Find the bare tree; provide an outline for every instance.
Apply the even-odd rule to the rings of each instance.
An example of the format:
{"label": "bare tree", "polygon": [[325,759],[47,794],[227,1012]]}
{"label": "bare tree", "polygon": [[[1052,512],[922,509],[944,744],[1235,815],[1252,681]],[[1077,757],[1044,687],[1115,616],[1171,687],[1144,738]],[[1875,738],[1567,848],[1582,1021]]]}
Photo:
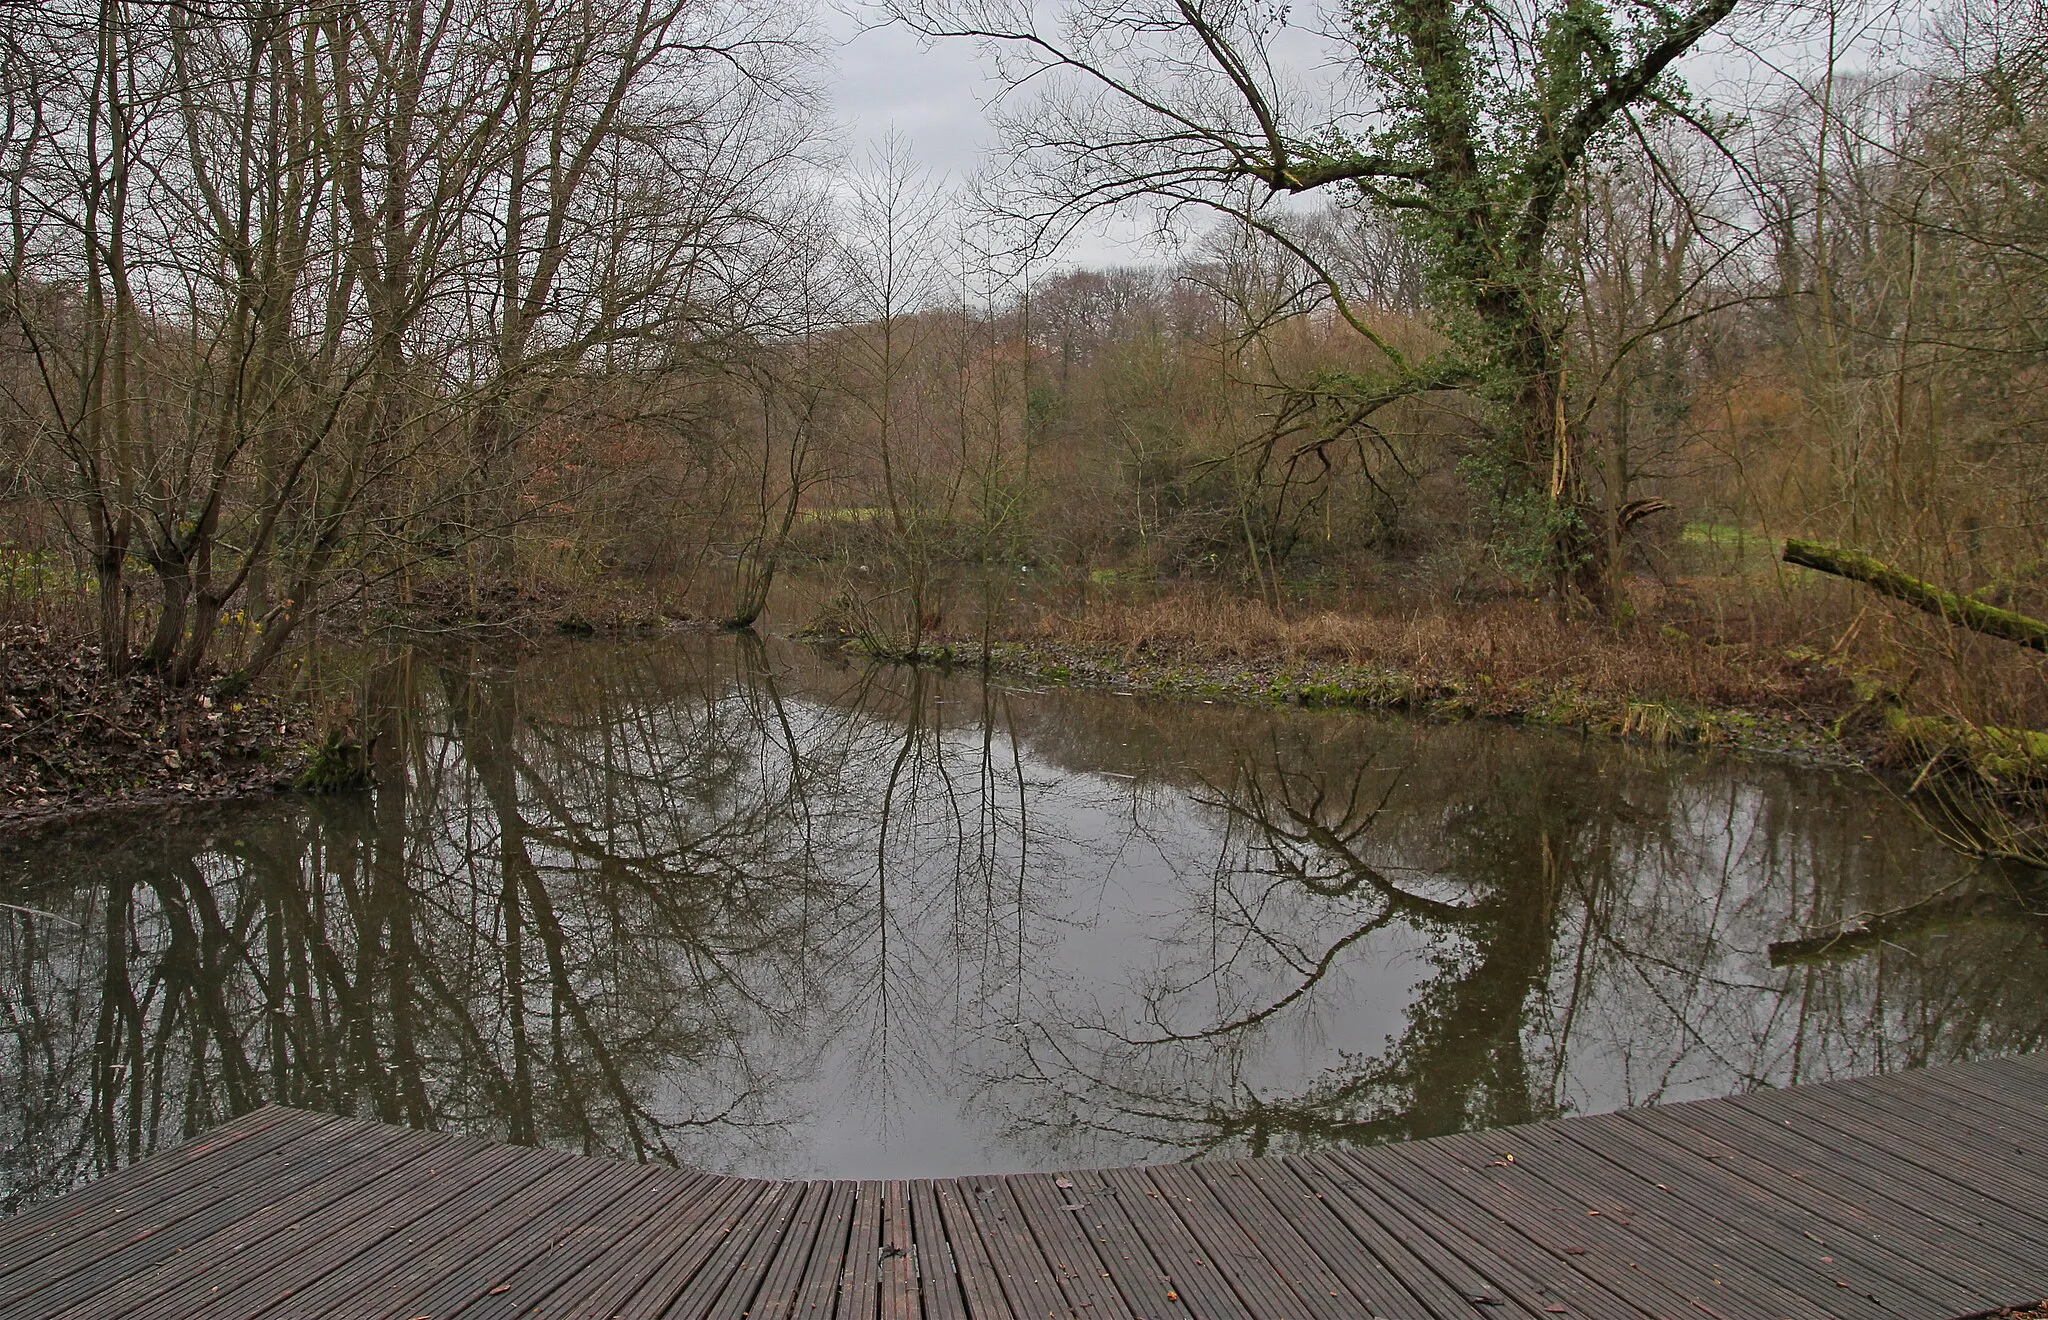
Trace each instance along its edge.
{"label": "bare tree", "polygon": [[876,145],[849,178],[841,244],[848,312],[858,322],[847,332],[843,349],[849,406],[862,420],[863,446],[872,463],[880,503],[863,507],[859,516],[879,537],[900,581],[880,598],[863,604],[865,639],[878,650],[915,657],[931,624],[933,578],[947,521],[920,452],[926,429],[912,380],[930,324],[921,316],[950,291],[942,256],[941,218],[947,195],[913,159],[908,141],[893,132]]}
{"label": "bare tree", "polygon": [[[1329,288],[1355,329],[1382,350],[1382,370],[1355,389],[1349,407],[1361,420],[1393,400],[1447,387],[1475,390],[1498,409],[1495,438],[1479,474],[1557,591],[1606,601],[1606,543],[1587,489],[1581,448],[1568,423],[1560,271],[1554,259],[1554,226],[1595,144],[1623,145],[1651,110],[1699,123],[1674,82],[1672,67],[1736,10],[1736,0],[1653,7],[1547,3],[1510,10],[1435,0],[1392,0],[1321,12],[1318,23],[1297,24],[1283,5],[1176,0],[1120,5],[1079,0],[1048,16],[1013,0],[890,0],[891,15],[927,36],[979,39],[1010,86],[1048,88],[1006,118],[1017,183],[994,188],[996,202],[1046,235],[1100,209],[1142,202],[1171,217],[1195,208],[1221,210],[1290,249],[1300,248],[1270,199],[1327,191],[1391,217],[1419,244],[1451,337],[1450,348],[1417,359],[1384,339],[1327,267]],[[1320,41],[1297,65],[1324,61],[1339,71],[1325,104],[1286,76],[1286,46]]]}
{"label": "bare tree", "polygon": [[[45,7],[24,27],[8,88],[11,246],[0,290],[35,367],[11,401],[56,463],[34,464],[95,568],[103,650],[115,668],[137,659],[184,685],[208,666],[221,620],[239,610],[250,636],[241,676],[262,671],[347,576],[359,588],[419,558],[491,543],[500,569],[505,529],[527,515],[509,457],[565,409],[587,408],[604,382],[673,365],[678,345],[731,333],[785,229],[783,196],[811,127],[800,27],[773,7],[677,1],[431,7],[413,0],[321,6],[136,7],[110,1]],[[157,580],[152,636],[137,653],[130,642],[131,573],[142,564]]]}

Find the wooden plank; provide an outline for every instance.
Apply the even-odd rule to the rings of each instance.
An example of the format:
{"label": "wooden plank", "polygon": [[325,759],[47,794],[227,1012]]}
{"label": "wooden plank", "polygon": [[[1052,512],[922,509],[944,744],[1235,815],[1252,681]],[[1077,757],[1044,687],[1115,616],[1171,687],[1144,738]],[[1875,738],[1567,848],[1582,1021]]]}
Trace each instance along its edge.
{"label": "wooden plank", "polygon": [[2038,1160],[2048,1145],[2048,1098],[2038,1099],[2016,1093],[1988,1094],[1974,1083],[1945,1075],[1920,1077],[1915,1075],[1910,1086],[1902,1084],[1890,1093],[1895,1102],[1913,1107],[1923,1114],[1937,1112],[1943,1131],[1963,1140],[1973,1140]]}
{"label": "wooden plank", "polygon": [[931,1184],[933,1198],[941,1214],[949,1252],[954,1260],[963,1296],[971,1320],[1009,1320],[1014,1315],[1000,1284],[997,1267],[989,1255],[964,1200],[971,1195],[954,1180],[933,1180]]}
{"label": "wooden plank", "polygon": [[755,1315],[763,1320],[818,1320],[834,1316],[840,1275],[844,1267],[849,1240],[857,1183],[842,1179],[831,1184],[811,1253],[800,1271],[786,1286],[774,1285]]}
{"label": "wooden plank", "polygon": [[79,1224],[109,1222],[131,1213],[136,1207],[164,1202],[208,1179],[231,1149],[238,1164],[249,1165],[272,1158],[278,1150],[335,1121],[329,1116],[266,1105],[190,1140],[158,1151],[139,1163],[116,1169],[88,1184],[0,1221],[0,1276],[34,1258],[46,1244],[61,1248],[76,1241]]}
{"label": "wooden plank", "polygon": [[446,1320],[566,1313],[759,1320],[1118,1320],[1466,1320],[1495,1311],[1604,1320],[1703,1312],[1727,1320],[1855,1320],[1976,1314],[2038,1297],[2048,1265],[2048,1072],[2042,1060],[1988,1060],[1957,1068],[1287,1159],[905,1183],[764,1183],[626,1166],[283,1111],[248,1116],[226,1130],[0,1225],[0,1312],[33,1318],[65,1311],[75,1320],[378,1314]]}
{"label": "wooden plank", "polygon": [[1923,1256],[1946,1265],[1941,1249],[1913,1235],[1912,1225],[1873,1214],[1869,1191],[1822,1169],[1812,1179],[1804,1176],[1810,1151],[1783,1151],[1773,1160],[1757,1160],[1726,1144],[1731,1135],[1751,1146],[1778,1138],[1745,1126],[1702,1128],[1671,1115],[1649,1124],[1630,1114],[1616,1114],[1589,1123],[1590,1135],[1567,1131],[1566,1138],[1616,1153],[1617,1160],[1640,1147],[1653,1158],[1677,1148],[1692,1160],[1664,1178],[1701,1212],[1736,1226],[1756,1242],[1759,1259],[1788,1283],[1824,1291],[1829,1284],[1859,1296],[1880,1290],[1881,1298],[1902,1295],[1926,1311],[1946,1311],[1958,1285],[1951,1268],[1935,1269],[1920,1261]]}
{"label": "wooden plank", "polygon": [[923,1315],[928,1320],[968,1320],[969,1312],[958,1268],[932,1183],[927,1178],[909,1182],[907,1192],[912,1220],[913,1247]]}
{"label": "wooden plank", "polygon": [[[1692,1303],[1726,1316],[1771,1320],[1787,1316],[1818,1320],[1841,1312],[1824,1309],[1752,1267],[1741,1255],[1758,1251],[1754,1241],[1731,1249],[1725,1236],[1684,1211],[1674,1196],[1640,1180],[1631,1189],[1615,1186],[1606,1170],[1578,1148],[1558,1141],[1539,1126],[1512,1134],[1489,1134],[1489,1139],[1451,1137],[1429,1143],[1453,1152],[1499,1182],[1518,1188],[1533,1204],[1559,1206],[1587,1238],[1604,1238],[1657,1281],[1680,1288]],[[1500,1159],[1495,1150],[1507,1145],[1513,1160]],[[1644,1192],[1660,1200],[1655,1207],[1645,1202]]]}
{"label": "wooden plank", "polygon": [[1251,1227],[1240,1222],[1218,1194],[1216,1166],[1191,1163],[1150,1170],[1151,1179],[1165,1195],[1167,1204],[1202,1244],[1233,1284],[1233,1288],[1260,1315],[1290,1315],[1332,1320],[1358,1315],[1359,1300],[1347,1297],[1338,1282],[1300,1245],[1298,1236],[1276,1229],[1276,1237],[1255,1239]]}
{"label": "wooden plank", "polygon": [[306,1170],[295,1184],[245,1190],[236,1210],[223,1207],[185,1220],[173,1230],[123,1255],[131,1264],[111,1277],[80,1277],[43,1292],[37,1299],[38,1306],[62,1305],[65,1313],[79,1318],[138,1315],[149,1310],[151,1302],[204,1276],[210,1288],[216,1275],[233,1283],[279,1259],[287,1259],[298,1245],[318,1243],[301,1225],[319,1228],[340,1222],[381,1200],[375,1189],[390,1185],[404,1187],[441,1160],[441,1152],[401,1142],[378,1152],[379,1158],[344,1163],[326,1170]]}
{"label": "wooden plank", "polygon": [[2016,1112],[2031,1125],[2048,1117],[2048,1067],[2043,1067],[2036,1055],[2019,1058],[1986,1060],[1967,1065],[1914,1068],[1860,1080],[1857,1088],[1871,1087],[1890,1090],[1900,1095],[1923,1096],[1936,1089],[1967,1095],[1983,1104]]}
{"label": "wooden plank", "polygon": [[1777,1119],[1824,1120],[1831,1114],[1850,1118],[1860,1126],[1846,1133],[1858,1147],[1869,1141],[1868,1127],[1884,1127],[1904,1138],[1918,1151],[1931,1141],[1941,1143],[1961,1164],[1959,1181],[1972,1190],[1980,1190],[1987,1178],[1999,1181],[2017,1196],[2036,1197],[2048,1190],[2048,1182],[2032,1159],[2014,1157],[2037,1154],[2048,1138],[2048,1114],[2036,1114],[1976,1100],[1972,1093],[1929,1083],[1908,1089],[1876,1084],[1848,1089],[1816,1088],[1816,1094],[1765,1091],[1739,1098],[1751,1109]]}
{"label": "wooden plank", "polygon": [[440,1320],[486,1297],[557,1240],[572,1233],[633,1185],[632,1167],[593,1161],[600,1168],[587,1174],[566,1162],[527,1185],[437,1248],[433,1273],[407,1275],[408,1288],[389,1291],[378,1299],[385,1315],[431,1315]]}
{"label": "wooden plank", "polygon": [[611,1315],[634,1297],[658,1293],[664,1300],[686,1285],[722,1240],[725,1232],[762,1193],[765,1183],[744,1179],[712,1177],[703,1195],[695,1200],[675,1203],[645,1224],[633,1239],[607,1255],[592,1273],[600,1277],[579,1299],[577,1310],[594,1315]]}
{"label": "wooden plank", "polygon": [[[1484,1213],[1466,1215],[1465,1226],[1536,1276],[1558,1280],[1557,1291],[1574,1274],[1586,1285],[1581,1295],[1605,1309],[1607,1294],[1638,1314],[1657,1315],[1717,1311],[1715,1291],[1702,1280],[1676,1274],[1669,1262],[1658,1262],[1655,1270],[1644,1266],[1643,1244],[1617,1228],[1601,1225],[1581,1207],[1560,1206],[1534,1198],[1496,1173],[1489,1164],[1493,1156],[1482,1148],[1462,1159],[1453,1138],[1381,1147],[1385,1165],[1405,1164],[1446,1200],[1454,1198]],[[1505,1136],[1494,1132],[1495,1145]]]}
{"label": "wooden plank", "polygon": [[624,1299],[614,1304],[606,1314],[640,1320],[669,1313],[673,1305],[687,1298],[702,1298],[722,1281],[725,1263],[759,1233],[774,1211],[781,1184],[751,1181],[740,1181],[740,1194],[721,1204],[717,1217],[707,1221],[692,1237],[683,1240],[659,1268],[644,1278]]}
{"label": "wooden plank", "polygon": [[2028,1055],[1981,1059],[1959,1064],[1913,1068],[1885,1074],[1879,1080],[1904,1086],[1937,1080],[1969,1089],[1979,1094],[2026,1107],[2030,1116],[2038,1118],[2048,1113],[2048,1059],[2037,1053]]}
{"label": "wooden plank", "polygon": [[[1618,1149],[1623,1160],[1631,1150],[1645,1150],[1647,1159],[1674,1147],[1696,1156],[1689,1170],[1682,1166],[1662,1179],[1687,1195],[1700,1213],[1723,1220],[1798,1269],[1777,1268],[1777,1275],[1789,1285],[1810,1287],[1823,1297],[1830,1286],[1857,1295],[1904,1296],[1933,1313],[1946,1312],[1958,1286],[1936,1246],[1910,1236],[1905,1227],[1868,1214],[1869,1192],[1823,1170],[1811,1179],[1791,1177],[1798,1167],[1751,1161],[1727,1145],[1721,1130],[1698,1128],[1670,1114],[1653,1123],[1640,1121],[1640,1114],[1619,1114],[1586,1121],[1589,1135],[1567,1130],[1566,1137],[1605,1149]],[[1730,1134],[1753,1143],[1761,1139],[1736,1130]]]}
{"label": "wooden plank", "polygon": [[[1143,1318],[1185,1317],[1191,1314],[1187,1301],[1178,1295],[1168,1270],[1160,1263],[1123,1208],[1118,1190],[1098,1172],[1083,1170],[1056,1176],[1052,1184],[1064,1203],[1080,1207],[1072,1212],[1080,1222],[1076,1226],[1089,1237],[1103,1270],[1131,1310]],[[1061,1180],[1072,1186],[1061,1188]]]}
{"label": "wooden plank", "polygon": [[1787,1219],[1801,1232],[1828,1237],[1824,1222],[1836,1225],[1836,1241],[1843,1235],[1877,1244],[1878,1251],[1859,1250],[1873,1273],[1889,1275],[1926,1295],[1934,1278],[1946,1281],[1948,1294],[1974,1289],[1986,1274],[1997,1276],[2003,1251],[2028,1251],[2023,1238],[2001,1243],[1997,1232],[1979,1223],[1971,1234],[1956,1233],[1953,1212],[1942,1213],[1943,1199],[1930,1192],[1923,1201],[1914,1194],[1927,1186],[1902,1182],[1900,1165],[1878,1152],[1867,1152],[1876,1162],[1834,1151],[1782,1126],[1723,1104],[1707,1110],[1676,1105],[1670,1111],[1629,1117],[1648,1130],[1673,1129],[1701,1134],[1723,1144],[1723,1164],[1755,1184],[1775,1188],[1788,1204]]}
{"label": "wooden plank", "polygon": [[[2048,1069],[2036,1055],[2016,1058],[1988,1059],[1964,1064],[1913,1068],[1857,1080],[1846,1088],[1855,1092],[1873,1090],[1894,1095],[1931,1114],[1939,1114],[1944,1123],[1973,1121],[1981,1115],[1993,1122],[2006,1118],[2026,1131],[2038,1133],[2044,1120],[2048,1120]],[[1798,1087],[1789,1089],[1799,1093],[1810,1088]]]}
{"label": "wooden plank", "polygon": [[721,1205],[718,1215],[704,1224],[695,1235],[683,1241],[660,1268],[645,1277],[625,1299],[614,1304],[607,1314],[641,1320],[660,1315],[699,1314],[715,1297],[736,1258],[768,1224],[778,1208],[788,1185],[747,1180],[741,1183],[741,1195]]}
{"label": "wooden plank", "polygon": [[749,1248],[737,1259],[724,1287],[702,1313],[712,1320],[737,1320],[748,1315],[780,1258],[793,1255],[799,1263],[807,1259],[831,1199],[831,1185],[826,1182],[787,1183],[786,1209],[775,1217]]}
{"label": "wooden plank", "polygon": [[[1822,1315],[1862,1313],[1860,1305],[1844,1302],[1829,1288],[1816,1297],[1812,1270],[1801,1260],[1787,1259],[1784,1243],[1793,1241],[1760,1219],[1740,1230],[1723,1213],[1726,1193],[1705,1194],[1701,1205],[1691,1198],[1690,1157],[1644,1138],[1635,1154],[1622,1158],[1617,1139],[1576,1144],[1553,1124],[1537,1124],[1520,1130],[1514,1150],[1517,1167],[1564,1199],[1626,1219],[1648,1216],[1671,1234],[1684,1236],[1681,1247],[1690,1261],[1717,1277],[1739,1280],[1746,1294],[1760,1299],[1771,1314],[1809,1319]],[[1712,1170],[1710,1161],[1691,1161]],[[1793,1246],[1811,1246],[1801,1237]]]}
{"label": "wooden plank", "polygon": [[873,1320],[879,1313],[879,1257],[881,1237],[882,1196],[880,1184],[868,1179],[857,1184],[848,1240],[841,1268],[836,1314],[840,1320]]}
{"label": "wooden plank", "polygon": [[1925,1106],[1916,1109],[1872,1087],[1841,1098],[1826,1094],[1800,1096],[1797,1103],[1787,1103],[1781,1093],[1742,1097],[1738,1108],[1779,1124],[1798,1124],[1802,1136],[1837,1153],[1862,1159],[1874,1154],[1913,1167],[1914,1198],[1937,1197],[1955,1213],[1963,1210],[1956,1198],[1973,1204],[1990,1192],[2007,1198],[2003,1210],[2034,1221],[2023,1230],[2030,1234],[2048,1233],[2048,1210],[2038,1208],[2048,1186],[2028,1159],[2024,1135],[2041,1136],[2046,1122],[2027,1135],[2021,1126],[2012,1128],[2021,1143],[1970,1127],[1960,1115],[1944,1115],[1952,1121],[1930,1125]]}
{"label": "wooden plank", "polygon": [[[694,1280],[659,1313],[670,1320],[702,1320],[744,1307],[745,1297],[750,1297],[758,1283],[758,1268],[775,1246],[803,1201],[807,1185],[793,1182],[770,1182],[762,1199],[749,1211],[748,1218],[724,1239]],[[745,1292],[736,1306],[733,1300],[734,1292]]]}
{"label": "wooden plank", "polygon": [[[501,1148],[496,1170],[446,1204],[432,1208],[380,1242],[362,1249],[321,1276],[303,1276],[284,1261],[257,1283],[273,1290],[270,1311],[286,1306],[293,1315],[329,1315],[345,1308],[375,1312],[381,1294],[402,1289],[404,1277],[437,1274],[436,1254],[441,1245],[468,1225],[491,1214],[495,1207],[544,1176],[561,1174],[555,1153],[528,1148]],[[252,1316],[266,1313],[264,1307],[252,1303],[248,1311]]]}
{"label": "wooden plank", "polygon": [[74,1251],[47,1255],[0,1281],[0,1312],[22,1306],[33,1296],[38,1309],[59,1310],[114,1287],[127,1278],[146,1272],[220,1233],[233,1231],[281,1205],[296,1209],[345,1193],[378,1173],[385,1155],[409,1147],[409,1133],[396,1129],[365,1125],[320,1130],[308,1142],[293,1145],[293,1159],[275,1170],[231,1168],[220,1170],[216,1190],[209,1197],[202,1188],[167,1205],[147,1207],[84,1239]]}
{"label": "wooden plank", "polygon": [[1225,1274],[1210,1257],[1208,1251],[1167,1203],[1167,1195],[1138,1169],[1101,1170],[1101,1176],[1117,1199],[1117,1204],[1146,1244],[1170,1283],[1170,1299],[1186,1306],[1190,1313],[1205,1320],[1226,1316],[1235,1320],[1251,1320],[1254,1314],[1247,1299],[1240,1297]]}
{"label": "wooden plank", "polygon": [[1928,1067],[1904,1070],[1886,1075],[1901,1076],[1921,1072],[1953,1073],[1975,1078],[1991,1078],[2020,1087],[2031,1077],[2044,1099],[2048,1101],[2048,1055],[2036,1050],[2031,1053],[1983,1056],[1975,1059]]}
{"label": "wooden plank", "polygon": [[502,1151],[476,1142],[443,1144],[414,1160],[393,1164],[349,1194],[305,1214],[281,1207],[274,1219],[259,1216],[208,1242],[190,1247],[174,1261],[107,1292],[77,1313],[80,1320],[108,1314],[127,1320],[153,1320],[190,1314],[184,1283],[203,1276],[211,1305],[253,1315],[318,1281],[330,1271],[353,1265],[367,1249],[450,1200],[469,1192],[506,1164]]}
{"label": "wooden plank", "polygon": [[1503,1225],[1483,1208],[1449,1194],[1405,1164],[1389,1158],[1396,1145],[1357,1150],[1333,1150],[1322,1154],[1333,1166],[1349,1169],[1388,1210],[1401,1216],[1396,1232],[1432,1246],[1487,1283],[1486,1295],[1494,1304],[1511,1303],[1533,1316],[1553,1314],[1548,1308],[1563,1305],[1568,1313],[1603,1320],[1633,1319],[1634,1307],[1605,1288],[1571,1271],[1557,1268],[1556,1258]]}
{"label": "wooden plank", "polygon": [[572,1230],[549,1241],[544,1250],[502,1277],[487,1293],[455,1312],[469,1320],[489,1320],[543,1311],[563,1285],[626,1242],[677,1200],[689,1201],[709,1179],[669,1168],[642,1166],[640,1184],[622,1187],[592,1216]]}
{"label": "wooden plank", "polygon": [[887,1180],[883,1186],[880,1258],[878,1264],[881,1320],[921,1320],[914,1250],[914,1237],[906,1187],[902,1180]]}
{"label": "wooden plank", "polygon": [[1205,1187],[1183,1166],[1162,1166],[1136,1171],[1158,1194],[1160,1205],[1175,1217],[1196,1245],[1195,1264],[1212,1266],[1228,1283],[1232,1292],[1259,1318],[1307,1315],[1286,1280],[1270,1269],[1246,1269],[1247,1258],[1253,1254],[1242,1233],[1214,1204]]}
{"label": "wooden plank", "polygon": [[[335,1121],[305,1127],[278,1125],[241,1142],[205,1151],[188,1164],[180,1159],[167,1177],[132,1184],[117,1172],[108,1181],[123,1180],[114,1197],[88,1198],[83,1208],[73,1212],[68,1197],[26,1211],[8,1224],[20,1224],[25,1231],[16,1239],[7,1264],[0,1271],[0,1299],[10,1294],[16,1275],[59,1252],[72,1260],[81,1257],[99,1258],[111,1253],[113,1243],[136,1241],[211,1207],[255,1182],[270,1182],[304,1160],[317,1157],[322,1145],[333,1142],[367,1143],[368,1136]],[[71,1269],[69,1261],[56,1265],[61,1272]]]}
{"label": "wooden plank", "polygon": [[1335,1299],[1344,1299],[1347,1315],[1365,1314],[1384,1320],[1426,1320],[1429,1312],[1396,1277],[1352,1238],[1319,1197],[1298,1191],[1288,1195],[1279,1184],[1268,1180],[1261,1161],[1247,1158],[1222,1164],[1192,1166],[1209,1184],[1234,1218],[1267,1254],[1283,1249],[1296,1262],[1290,1267]]}
{"label": "wooden plank", "polygon": [[[1780,1189],[1754,1186],[1707,1151],[1676,1143],[1626,1122],[1618,1114],[1584,1118],[1553,1133],[1556,1139],[1578,1145],[1589,1157],[1607,1159],[1626,1176],[1646,1179],[1666,1191],[1705,1236],[1724,1235],[1739,1246],[1752,1268],[1785,1289],[1837,1314],[1865,1314],[1857,1299],[1840,1297],[1845,1279],[1837,1264],[1862,1265],[1860,1249],[1831,1249],[1818,1244],[1812,1229],[1819,1225],[1838,1238],[1847,1231],[1809,1217],[1803,1230],[1793,1218],[1800,1208],[1784,1202]],[[1920,1298],[1931,1311],[1944,1311],[1940,1304],[1926,1300],[1929,1289],[1915,1289],[1887,1274],[1887,1291]],[[1948,1281],[1936,1280],[1931,1291],[1940,1296]]]}
{"label": "wooden plank", "polygon": [[1405,1219],[1359,1182],[1350,1172],[1295,1156],[1261,1162],[1259,1176],[1275,1203],[1286,1207],[1298,1199],[1312,1199],[1355,1241],[1362,1256],[1378,1261],[1433,1316],[1453,1316],[1481,1306],[1505,1305],[1492,1284],[1426,1236],[1407,1227]]}
{"label": "wooden plank", "polygon": [[1023,1174],[1004,1177],[1003,1184],[1013,1197],[1043,1256],[1056,1272],[1057,1282],[1070,1307],[1082,1314],[1107,1318],[1133,1316],[1134,1308],[1119,1291],[1094,1242],[1078,1217],[1083,1212],[1078,1198],[1070,1200],[1050,1174]]}
{"label": "wooden plank", "polygon": [[962,1181],[962,1204],[987,1251],[1012,1312],[1021,1317],[1065,1317],[1077,1314],[1057,1282],[1059,1271],[1043,1254],[1003,1177],[988,1176]]}

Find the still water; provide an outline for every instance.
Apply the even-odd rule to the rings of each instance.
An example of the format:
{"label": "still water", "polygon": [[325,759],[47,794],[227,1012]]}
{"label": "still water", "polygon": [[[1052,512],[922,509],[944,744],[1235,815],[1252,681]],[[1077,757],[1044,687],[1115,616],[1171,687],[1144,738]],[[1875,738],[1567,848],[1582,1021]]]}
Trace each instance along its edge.
{"label": "still water", "polygon": [[[394,658],[374,678],[382,788],[373,795],[279,800],[93,825],[0,846],[0,1195],[9,1209],[47,1196],[268,1101],[754,1176],[901,1176],[1060,1167],[1384,1141],[2037,1047],[2048,1024],[2045,929],[1867,780],[1801,766],[1649,750],[1491,725],[1161,701],[852,663],[799,647],[707,635],[628,645],[578,643],[510,665]],[[1905,908],[1934,897],[1890,942],[1847,942],[1776,968],[1768,946],[1858,913]]]}

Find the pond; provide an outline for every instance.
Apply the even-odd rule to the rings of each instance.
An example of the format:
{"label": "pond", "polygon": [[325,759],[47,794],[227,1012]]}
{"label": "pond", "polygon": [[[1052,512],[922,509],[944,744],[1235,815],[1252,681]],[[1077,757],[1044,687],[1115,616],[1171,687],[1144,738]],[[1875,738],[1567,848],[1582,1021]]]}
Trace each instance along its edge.
{"label": "pond", "polygon": [[[1039,1169],[1381,1142],[2037,1047],[2048,1025],[2045,930],[1868,779],[1794,764],[1665,751],[1495,725],[1152,699],[854,662],[799,646],[697,634],[636,644],[576,643],[505,665],[394,656],[377,670],[376,794],[275,800],[110,819],[0,844],[0,1197],[17,1209],[267,1101],[737,1174],[860,1177]],[[1888,939],[1770,949],[1855,914],[1904,908],[1935,896]]]}

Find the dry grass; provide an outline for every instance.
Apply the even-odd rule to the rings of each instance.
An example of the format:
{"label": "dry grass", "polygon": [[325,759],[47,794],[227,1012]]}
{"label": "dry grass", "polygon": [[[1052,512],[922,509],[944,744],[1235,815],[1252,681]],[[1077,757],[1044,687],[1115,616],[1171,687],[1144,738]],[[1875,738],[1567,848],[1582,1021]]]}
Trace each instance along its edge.
{"label": "dry grass", "polygon": [[[1543,601],[1507,598],[1431,608],[1275,611],[1258,601],[1208,586],[1170,586],[1152,595],[1098,598],[1070,612],[1044,611],[1004,631],[1015,645],[1002,662],[1056,677],[1181,691],[1413,709],[1451,717],[1482,715],[1608,732],[1649,742],[1713,742],[1841,756],[1910,773],[1931,754],[1914,729],[1971,727],[2010,741],[2013,730],[2048,729],[2048,656],[1963,631],[1847,584],[1824,579],[1697,579],[1635,593],[1626,624],[1562,618]],[[1899,722],[1900,713],[1937,717],[1932,726]]]}
{"label": "dry grass", "polygon": [[1541,601],[1515,600],[1400,614],[1344,613],[1325,610],[1279,615],[1261,603],[1213,591],[1188,588],[1147,600],[1095,603],[1084,613],[1041,616],[1025,628],[1022,639],[1121,653],[1127,664],[1166,660],[1266,668],[1333,666],[1391,670],[1467,689],[1488,687],[1570,689],[1596,701],[1677,703],[1704,708],[1837,710],[1854,695],[1842,669],[1820,657],[1827,638],[1789,614],[1767,618],[1754,606],[1738,612],[1699,610],[1668,601],[1622,628],[1563,618]]}

